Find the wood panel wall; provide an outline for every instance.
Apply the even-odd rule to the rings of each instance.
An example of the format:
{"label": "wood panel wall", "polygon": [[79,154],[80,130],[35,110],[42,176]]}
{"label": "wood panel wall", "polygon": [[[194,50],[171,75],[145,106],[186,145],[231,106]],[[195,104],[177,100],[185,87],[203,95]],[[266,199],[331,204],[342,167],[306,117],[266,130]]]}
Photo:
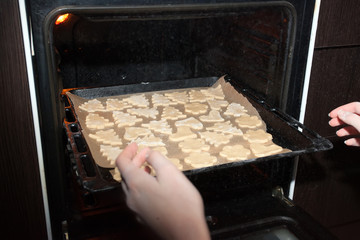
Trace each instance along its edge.
{"label": "wood panel wall", "polygon": [[340,239],[349,240],[358,239],[357,231],[360,227],[360,148],[348,147],[343,144],[344,139],[338,138],[335,133],[336,130],[327,125],[329,120],[328,113],[337,106],[353,101],[360,101],[360,16],[359,12],[360,6],[360,1],[356,0],[322,0],[321,4],[319,22],[315,48],[309,93],[305,118],[305,125],[331,140],[334,145],[333,150],[304,156],[300,159],[294,198],[295,203],[303,208]]}
{"label": "wood panel wall", "polygon": [[0,5],[0,98],[1,103],[0,108],[0,182],[0,217],[1,239],[46,239],[46,229],[37,156],[28,84],[20,22],[18,7],[18,2],[14,0],[1,0]]}
{"label": "wood panel wall", "polygon": [[[330,110],[339,105],[350,101],[359,100],[360,92],[360,22],[359,12],[360,6],[360,0],[322,0],[319,23],[311,80],[305,124],[333,141],[334,149],[330,151],[303,156],[300,160],[294,201],[341,239],[357,239],[357,230],[360,226],[360,168],[359,149],[346,147],[334,134],[334,130],[327,126],[328,119],[327,115]],[[17,1],[13,0],[1,0],[0,5],[0,78],[1,99],[0,130],[0,175],[1,189],[0,200],[2,239],[46,239],[46,231],[34,134],[23,47]]]}

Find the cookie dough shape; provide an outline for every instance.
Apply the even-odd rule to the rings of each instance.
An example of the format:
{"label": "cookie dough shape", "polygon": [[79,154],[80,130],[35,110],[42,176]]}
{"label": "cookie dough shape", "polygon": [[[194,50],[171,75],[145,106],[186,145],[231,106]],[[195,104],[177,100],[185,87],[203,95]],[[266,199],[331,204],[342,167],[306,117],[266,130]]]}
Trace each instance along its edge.
{"label": "cookie dough shape", "polygon": [[128,102],[130,104],[134,106],[143,107],[147,107],[149,106],[149,102],[145,95],[144,94],[141,94],[137,95],[133,95],[129,97],[123,99],[123,101]]}
{"label": "cookie dough shape", "polygon": [[191,131],[190,127],[186,126],[181,126],[177,128],[177,132],[172,134],[169,136],[169,140],[176,142],[182,141],[189,138],[195,138],[198,136],[193,132]]}
{"label": "cookie dough shape", "polygon": [[133,126],[137,123],[141,122],[144,120],[141,118],[139,118],[133,115],[128,114],[130,113],[125,113],[121,111],[113,111],[113,116],[115,123],[120,128],[127,126]]}
{"label": "cookie dough shape", "polygon": [[244,134],[243,135],[244,139],[251,143],[266,143],[272,140],[272,135],[268,133],[261,129],[257,129],[259,130],[249,130]]}
{"label": "cookie dough shape", "polygon": [[220,145],[229,143],[230,139],[234,136],[230,135],[228,135],[220,133],[213,132],[207,131],[203,132],[201,132],[199,133],[201,137],[202,138],[207,142],[215,146],[216,147],[220,146]]}
{"label": "cookie dough shape", "polygon": [[210,97],[214,99],[224,99],[224,95],[221,85],[216,86],[218,87],[209,87],[211,88],[201,90],[201,92],[205,95]]}
{"label": "cookie dough shape", "polygon": [[185,118],[188,116],[184,114],[180,111],[180,110],[174,107],[170,106],[166,107],[164,107],[161,117],[163,119],[172,120],[176,120],[180,119]]}
{"label": "cookie dough shape", "polygon": [[190,153],[188,157],[185,157],[184,161],[188,164],[195,168],[200,168],[212,166],[217,162],[217,158],[214,156],[210,155],[210,153],[206,152],[196,152],[194,153]]}
{"label": "cookie dough shape", "polygon": [[202,139],[197,138],[193,139],[187,139],[182,142],[181,141],[178,145],[181,150],[186,153],[195,152],[208,151],[210,148],[210,146],[206,144],[204,140]]}
{"label": "cookie dough shape", "polygon": [[105,109],[104,105],[98,100],[96,99],[92,99],[80,105],[79,108],[82,110],[89,112],[104,111]]}
{"label": "cookie dough shape", "polygon": [[225,100],[218,100],[212,99],[207,101],[211,109],[216,110],[220,110],[220,109],[229,105],[229,102]]}
{"label": "cookie dough shape", "polygon": [[113,179],[119,182],[121,182],[122,179],[121,176],[120,172],[118,168],[113,169],[115,170],[110,171],[112,175]]}
{"label": "cookie dough shape", "polygon": [[99,129],[97,130],[108,128],[108,127],[112,127],[114,124],[114,123],[107,119],[103,117],[98,114],[94,113],[89,113],[86,117],[85,123],[87,128],[94,130]]}
{"label": "cookie dough shape", "polygon": [[162,94],[154,93],[151,98],[153,106],[154,107],[161,106],[165,106],[174,105],[178,104],[178,103],[171,100]]}
{"label": "cookie dough shape", "polygon": [[148,123],[143,123],[142,126],[150,129],[155,132],[169,135],[172,133],[172,129],[167,120],[163,119],[158,121],[156,120],[151,121]]}
{"label": "cookie dough shape", "polygon": [[179,91],[175,92],[165,93],[164,95],[174,102],[178,103],[179,104],[184,104],[188,102],[189,101],[189,97],[187,91]]}
{"label": "cookie dough shape", "polygon": [[243,135],[243,134],[242,130],[237,128],[238,127],[233,126],[231,122],[230,121],[216,123],[212,126],[206,127],[206,129],[212,131],[221,133],[225,134],[229,134],[239,136]]}
{"label": "cookie dough shape", "polygon": [[193,117],[188,118],[183,120],[180,120],[175,122],[175,126],[179,127],[182,126],[187,126],[193,129],[198,130],[203,129],[203,124],[198,120]]}
{"label": "cookie dough shape", "polygon": [[242,128],[256,128],[261,126],[263,121],[256,116],[244,115],[245,116],[241,116],[235,119],[235,121],[241,129]]}
{"label": "cookie dough shape", "polygon": [[265,145],[257,143],[252,143],[251,145],[250,143],[250,148],[253,153],[256,157],[263,157],[275,154],[280,152],[284,149],[283,148],[275,144]]}
{"label": "cookie dough shape", "polygon": [[244,160],[248,159],[248,158],[251,153],[251,151],[243,146],[244,145],[237,144],[239,145],[225,146],[219,154],[227,160],[229,161]]}
{"label": "cookie dough shape", "polygon": [[223,122],[224,120],[220,114],[221,113],[217,110],[210,110],[209,114],[207,115],[203,115],[198,118],[203,122]]}
{"label": "cookie dough shape", "polygon": [[201,91],[197,90],[191,90],[189,93],[189,101],[192,102],[206,102],[208,98],[208,96],[204,95]]}
{"label": "cookie dough shape", "polygon": [[184,104],[185,110],[185,112],[196,115],[206,113],[208,109],[208,104],[198,103],[194,102],[196,103],[188,103]]}
{"label": "cookie dough shape", "polygon": [[106,111],[119,111],[129,108],[133,106],[124,101],[117,99],[116,99],[111,98],[106,100]]}
{"label": "cookie dough shape", "polygon": [[149,135],[147,136],[141,137],[134,140],[132,141],[135,142],[136,142],[138,146],[154,147],[165,146],[161,138],[157,137],[156,137],[153,135]]}
{"label": "cookie dough shape", "polygon": [[129,141],[132,141],[141,136],[146,136],[152,134],[151,130],[146,128],[140,127],[125,127],[125,131],[124,138],[125,139]]}
{"label": "cookie dough shape", "polygon": [[120,138],[119,137],[114,130],[115,129],[109,129],[107,130],[102,130],[98,131],[93,134],[90,133],[89,136],[90,138],[94,139],[98,142],[114,146],[121,146],[122,144],[122,139]]}
{"label": "cookie dough shape", "polygon": [[154,119],[156,119],[158,114],[159,114],[158,110],[154,108],[130,108],[126,110],[128,111],[127,112],[133,115],[149,118]]}
{"label": "cookie dough shape", "polygon": [[116,159],[122,151],[123,150],[118,147],[116,147],[109,145],[100,145],[100,151],[104,157],[106,157],[109,162],[110,162],[110,165],[113,165],[115,168],[115,161]]}
{"label": "cookie dough shape", "polygon": [[239,117],[243,115],[248,115],[246,110],[245,107],[238,103],[230,103],[227,107],[226,111],[224,113],[225,115],[230,116]]}

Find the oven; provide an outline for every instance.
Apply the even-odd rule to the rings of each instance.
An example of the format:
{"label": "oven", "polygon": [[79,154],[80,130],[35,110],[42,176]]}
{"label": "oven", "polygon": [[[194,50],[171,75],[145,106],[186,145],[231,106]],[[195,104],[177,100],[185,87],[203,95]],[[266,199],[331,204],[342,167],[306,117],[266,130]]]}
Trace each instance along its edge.
{"label": "oven", "polygon": [[157,239],[156,234],[140,223],[126,206],[123,193],[118,183],[111,178],[110,169],[99,167],[93,159],[87,142],[83,136],[74,107],[67,94],[71,93],[88,99],[116,95],[185,88],[209,87],[221,77],[239,93],[243,94],[258,111],[277,144],[292,151],[284,153],[198,169],[183,171],[203,196],[208,225],[213,239],[333,239],[331,235],[289,200],[298,155],[331,149],[331,143],[303,125],[297,120],[300,116],[308,63],[309,47],[314,14],[318,3],[310,0],[268,1],[243,0],[233,1],[165,1],[161,0],[147,1],[80,0],[75,2],[66,0],[53,1],[27,0],[26,5],[33,49],[33,65],[39,116],[51,234],[54,239],[119,239]]}

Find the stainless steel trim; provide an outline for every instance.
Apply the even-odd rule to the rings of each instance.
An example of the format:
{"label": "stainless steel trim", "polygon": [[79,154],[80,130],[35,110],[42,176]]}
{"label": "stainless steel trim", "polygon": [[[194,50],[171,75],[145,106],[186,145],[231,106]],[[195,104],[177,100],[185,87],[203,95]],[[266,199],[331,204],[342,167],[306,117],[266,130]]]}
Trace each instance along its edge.
{"label": "stainless steel trim", "polygon": [[42,151],[41,139],[39,119],[35,86],[32,58],[33,51],[32,50],[32,45],[30,39],[32,35],[30,35],[29,30],[28,18],[26,10],[25,0],[19,0],[19,10],[21,22],[23,39],[27,72],[29,87],[31,102],[33,119],[34,123],[35,137],[37,149],[38,161],[43,199],[46,225],[48,239],[51,240],[52,238],[49,209],[47,195],[47,190],[46,185],[44,165]]}

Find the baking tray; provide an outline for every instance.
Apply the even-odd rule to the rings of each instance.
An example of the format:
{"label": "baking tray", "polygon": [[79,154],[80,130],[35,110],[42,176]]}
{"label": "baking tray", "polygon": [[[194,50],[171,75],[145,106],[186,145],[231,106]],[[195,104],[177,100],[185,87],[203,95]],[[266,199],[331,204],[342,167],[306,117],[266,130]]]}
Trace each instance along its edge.
{"label": "baking tray", "polygon": [[[80,97],[89,99],[135,93],[197,87],[211,87],[219,78],[217,77],[210,77],[206,78],[198,78],[160,82],[144,82],[137,84],[114,86],[109,87],[93,88],[72,89],[64,90],[62,96],[67,103],[65,108],[66,114],[66,118],[64,121],[64,127],[68,140],[68,149],[75,173],[81,185],[90,192],[95,192],[104,191],[119,187],[120,185],[117,181],[113,180],[109,169],[103,168],[97,165],[92,157],[84,137],[81,132],[81,128],[78,121],[70,100],[66,94],[67,91]],[[240,167],[251,163],[264,162],[276,159],[290,159],[303,154],[327,150],[332,148],[331,142],[305,126],[290,116],[276,108],[269,105],[246,88],[242,88],[238,83],[232,79],[225,77],[225,80],[231,84],[238,92],[245,96],[258,112],[266,124],[268,133],[272,134],[274,143],[290,150],[289,152],[263,157],[234,162],[202,168],[184,171],[184,174],[194,181],[201,175],[221,176],[220,171],[229,172],[229,169],[236,169]]]}

